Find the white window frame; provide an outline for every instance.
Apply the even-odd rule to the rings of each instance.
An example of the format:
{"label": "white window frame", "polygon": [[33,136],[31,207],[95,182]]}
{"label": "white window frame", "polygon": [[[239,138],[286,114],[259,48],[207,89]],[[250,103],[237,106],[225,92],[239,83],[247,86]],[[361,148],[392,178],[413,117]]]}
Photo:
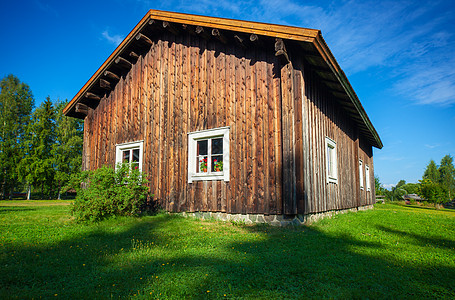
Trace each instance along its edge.
{"label": "white window frame", "polygon": [[[188,183],[192,183],[193,181],[212,180],[220,180],[229,181],[229,133],[230,127],[223,127],[219,128],[205,130],[193,132],[188,133]],[[223,171],[211,173],[211,161],[212,160],[208,159],[207,173],[196,173],[197,140],[202,140],[215,138],[219,138],[219,137],[223,138]],[[212,156],[211,155],[210,150],[208,153],[208,157]]]}
{"label": "white window frame", "polygon": [[[139,149],[139,171],[142,172],[143,158],[143,140],[139,141],[137,141],[119,144],[116,144],[116,155],[115,168],[117,169],[119,165],[123,162],[122,159],[122,155],[123,151],[128,150]],[[132,158],[132,153],[130,157]]]}
{"label": "white window frame", "polygon": [[369,170],[369,166],[367,165],[365,165],[365,173],[366,189],[367,191],[371,191],[370,177]]}
{"label": "white window frame", "polygon": [[[336,142],[327,136],[325,139],[326,162],[326,173],[327,183],[333,183],[337,184],[338,180],[338,174],[337,176],[338,171],[337,164],[337,151]],[[330,168],[329,163],[332,162],[331,167],[333,168]],[[332,173],[329,172],[332,170]]]}
{"label": "white window frame", "polygon": [[360,185],[360,189],[363,190],[364,188],[364,184],[363,167],[363,161],[361,160],[359,160],[359,175]]}

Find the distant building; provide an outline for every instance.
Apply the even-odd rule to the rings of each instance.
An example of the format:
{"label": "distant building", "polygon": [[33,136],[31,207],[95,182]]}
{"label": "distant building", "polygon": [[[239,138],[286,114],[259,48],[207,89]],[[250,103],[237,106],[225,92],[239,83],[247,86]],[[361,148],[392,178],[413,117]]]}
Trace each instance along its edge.
{"label": "distant building", "polygon": [[405,200],[412,200],[419,201],[423,201],[425,200],[418,195],[416,194],[407,194],[402,196],[402,198]]}

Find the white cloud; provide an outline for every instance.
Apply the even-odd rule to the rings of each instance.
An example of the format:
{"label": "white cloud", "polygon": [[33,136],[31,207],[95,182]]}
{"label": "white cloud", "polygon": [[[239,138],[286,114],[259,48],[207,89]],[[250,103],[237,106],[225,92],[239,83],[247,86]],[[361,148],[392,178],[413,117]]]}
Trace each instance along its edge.
{"label": "white cloud", "polygon": [[119,35],[115,35],[111,36],[107,30],[106,30],[102,32],[102,36],[109,42],[117,46],[123,41],[123,37]]}
{"label": "white cloud", "polygon": [[382,186],[387,189],[390,190],[397,185],[395,184],[383,184]]}
{"label": "white cloud", "polygon": [[437,144],[433,145],[425,144],[425,147],[431,149],[433,149],[438,147],[441,145]]}

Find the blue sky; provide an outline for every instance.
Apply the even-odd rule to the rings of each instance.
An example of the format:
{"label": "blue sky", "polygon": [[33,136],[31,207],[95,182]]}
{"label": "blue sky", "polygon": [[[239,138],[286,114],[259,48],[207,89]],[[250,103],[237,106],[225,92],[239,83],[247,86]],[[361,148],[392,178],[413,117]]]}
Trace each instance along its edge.
{"label": "blue sky", "polygon": [[286,0],[238,1],[233,0],[165,1],[130,0],[92,1],[60,1],[30,0],[26,1],[3,1],[0,5],[0,78],[12,73],[31,86],[37,106],[49,95],[53,99],[71,99],[149,9],[157,9],[305,27],[320,29],[329,47],[347,75],[383,142],[385,148],[374,151],[375,171],[385,186],[389,187],[402,179],[412,183],[418,181],[431,158],[438,163],[445,154],[455,155],[455,1],[309,1]]}

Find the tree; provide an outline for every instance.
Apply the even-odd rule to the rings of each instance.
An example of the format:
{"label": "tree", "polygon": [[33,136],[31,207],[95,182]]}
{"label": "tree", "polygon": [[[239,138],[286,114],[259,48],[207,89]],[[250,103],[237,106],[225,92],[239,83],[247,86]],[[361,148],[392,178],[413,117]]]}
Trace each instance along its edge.
{"label": "tree", "polygon": [[406,191],[406,194],[417,194],[419,190],[419,184],[411,183],[407,183],[403,185],[400,188]]}
{"label": "tree", "polygon": [[2,200],[8,191],[11,198],[14,190],[19,186],[21,177],[21,161],[26,154],[27,145],[26,142],[26,133],[30,120],[30,116],[34,105],[34,101],[32,93],[28,85],[21,82],[18,78],[13,75],[8,75],[1,80],[0,85],[0,183]]}
{"label": "tree", "polygon": [[52,153],[54,158],[55,172],[55,179],[57,184],[58,194],[58,199],[60,199],[60,193],[62,186],[66,185],[72,175],[80,172],[82,160],[83,130],[83,123],[81,120],[64,116],[62,111],[68,102],[67,101],[61,102],[58,101],[56,105],[56,114],[55,123],[56,127],[55,136],[55,142],[52,149]]}
{"label": "tree", "polygon": [[455,168],[453,164],[453,158],[449,155],[447,155],[442,158],[438,171],[439,171],[439,181],[442,186],[447,190],[448,194],[448,198],[451,199],[455,194]]}
{"label": "tree", "polygon": [[55,172],[54,165],[54,159],[52,156],[52,151],[55,140],[55,110],[49,95],[44,102],[37,108],[33,114],[33,118],[29,128],[30,136],[30,153],[27,162],[28,168],[27,181],[32,184],[40,187],[42,196],[46,193],[50,198],[53,188],[53,184]]}
{"label": "tree", "polygon": [[439,207],[440,203],[444,202],[447,199],[448,195],[448,191],[444,186],[439,183],[432,182],[430,179],[424,179],[420,181],[419,191],[419,195],[420,195],[425,199],[431,202],[435,203],[436,207],[440,208]]}
{"label": "tree", "polygon": [[400,180],[392,189],[391,191],[386,191],[386,198],[393,201],[394,200],[398,200],[403,198],[401,197],[407,193],[406,189],[401,188],[406,185],[406,181],[404,180]]}
{"label": "tree", "polygon": [[380,181],[380,178],[376,175],[374,176],[375,182],[375,190],[377,195],[385,195],[385,192],[386,190],[382,185]]}
{"label": "tree", "polygon": [[426,179],[428,179],[435,183],[439,182],[440,178],[440,173],[436,164],[434,161],[435,160],[430,160],[430,162],[426,168],[426,169],[424,172],[423,178]]}

